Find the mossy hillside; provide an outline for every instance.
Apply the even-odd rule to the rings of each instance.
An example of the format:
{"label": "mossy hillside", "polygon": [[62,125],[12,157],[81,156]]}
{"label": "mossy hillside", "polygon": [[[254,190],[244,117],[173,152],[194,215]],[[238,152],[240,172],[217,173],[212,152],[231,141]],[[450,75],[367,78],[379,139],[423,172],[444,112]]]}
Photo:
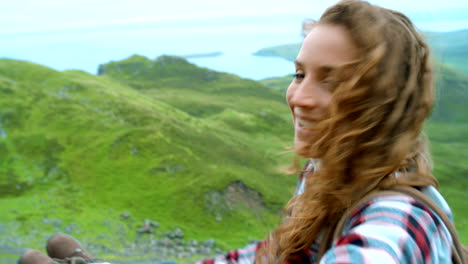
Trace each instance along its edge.
{"label": "mossy hillside", "polygon": [[[232,130],[239,130],[250,133],[274,135],[286,139],[290,137],[291,127],[283,124],[290,121],[290,117],[283,94],[252,80],[244,79],[234,75],[214,71],[197,67],[183,59],[171,56],[162,56],[153,61],[139,56],[133,56],[126,60],[101,65],[102,73],[136,89],[142,93],[154,99],[166,102],[193,116],[210,120],[219,121]],[[178,68],[179,66],[186,71],[182,74],[175,71],[161,70],[161,68]],[[148,68],[152,70],[138,69],[138,67]],[[137,70],[131,67],[136,66]]]}
{"label": "mossy hillside", "polygon": [[468,122],[467,107],[466,102],[468,102],[468,75],[462,73],[443,64],[436,64],[434,68],[435,76],[435,106],[432,112],[431,119],[440,122]]}
{"label": "mossy hillside", "polygon": [[[276,214],[288,198],[294,185],[295,178],[278,174],[275,169],[279,165],[289,163],[289,158],[277,154],[288,145],[292,134],[288,109],[284,102],[284,95],[269,90],[257,83],[231,75],[207,71],[221,87],[245,87],[246,93],[233,89],[223,95],[223,91],[213,92],[215,84],[200,82],[188,89],[174,76],[163,75],[154,80],[143,75],[137,81],[113,76],[95,76],[77,71],[57,72],[42,66],[3,59],[0,64],[1,118],[0,149],[9,151],[1,161],[2,175],[10,175],[0,183],[14,191],[3,196],[0,210],[7,213],[0,217],[0,222],[8,221],[10,229],[1,235],[9,245],[41,247],[48,234],[57,229],[43,219],[58,218],[63,222],[59,230],[67,231],[85,240],[115,248],[135,239],[135,231],[146,217],[160,222],[163,232],[179,225],[190,238],[204,239],[214,237],[220,247],[228,248],[243,245],[249,237],[260,238],[278,221]],[[458,188],[463,178],[452,179],[452,175],[466,175],[466,168],[456,164],[463,164],[463,156],[452,150],[466,147],[462,141],[459,148],[452,148],[451,141],[460,142],[460,136],[467,132],[465,127],[439,123],[428,129],[430,136],[439,135],[441,142],[433,142],[437,175],[441,182],[442,190],[455,212],[456,221],[465,243],[467,238],[466,216],[463,209],[464,193]],[[256,211],[241,204],[234,210],[207,208],[207,193],[214,190],[223,191],[227,185],[239,180],[261,194],[268,210]],[[125,210],[132,213],[132,222],[120,221],[118,215]],[[169,58],[172,63],[183,63],[189,72],[196,67],[181,60]],[[147,66],[153,68],[156,62],[140,57],[149,62]],[[216,213],[222,213],[222,221],[216,221]],[[13,239],[19,233],[23,241]],[[260,89],[260,94],[247,89]],[[30,226],[38,227],[32,232]],[[110,259],[116,256],[102,256]]]}
{"label": "mossy hillside", "polygon": [[294,77],[291,73],[291,75],[282,76],[280,77],[276,77],[264,79],[259,82],[263,83],[266,86],[281,93],[286,94],[288,88],[291,83],[294,79]]}
{"label": "mossy hillside", "polygon": [[[96,239],[96,234],[108,237],[101,242],[110,247],[114,246],[112,229],[122,225],[122,232],[128,232],[129,241],[134,237],[135,231],[145,218],[156,220],[167,230],[179,225],[189,237],[200,239],[217,238],[220,246],[230,247],[243,245],[248,237],[261,238],[277,221],[276,214],[290,195],[296,179],[277,173],[276,166],[289,160],[277,155],[289,142],[284,140],[284,133],[290,133],[289,119],[270,110],[263,114],[253,107],[244,113],[238,104],[227,104],[222,111],[216,110],[214,114],[192,115],[171,105],[171,101],[164,102],[140,90],[127,86],[122,80],[116,81],[106,76],[95,76],[79,71],[58,72],[39,65],[11,60],[0,60],[1,92],[0,102],[2,131],[5,135],[0,139],[0,147],[3,151],[1,162],[1,184],[3,198],[1,222],[14,223],[14,228],[8,231],[7,238],[16,234],[27,237],[27,241],[15,242],[17,246],[41,247],[45,234],[53,228],[44,222],[44,218],[58,218],[67,226],[74,224],[78,226],[72,233],[86,240]],[[206,192],[221,190],[237,180],[260,193],[267,209],[259,213],[243,206],[223,213],[221,222],[206,208]],[[257,104],[264,108],[268,105],[279,112],[288,112],[286,105],[278,99],[270,100],[268,96],[282,98],[273,92],[265,98],[259,96]],[[272,121],[265,117],[265,124],[275,123],[278,133],[252,132],[253,121],[259,123],[266,114],[272,114]],[[216,103],[221,109],[222,103],[237,100],[241,105],[244,98],[253,104],[256,92],[245,95],[236,91],[236,98],[227,98]],[[122,211],[129,211],[136,222],[128,227],[117,218]],[[167,99],[182,100],[188,90],[180,90],[180,96],[169,95],[170,87],[159,87]],[[198,92],[189,96],[199,102],[213,98]],[[30,233],[27,226],[35,226],[38,232]],[[245,124],[243,129],[237,129],[235,124]],[[244,80],[237,78],[239,88]],[[245,84],[254,83],[246,79]]]}
{"label": "mossy hillside", "polygon": [[425,126],[425,130],[429,137],[430,141],[430,148],[432,153],[434,165],[434,174],[438,180],[441,192],[449,204],[454,214],[455,223],[461,239],[463,243],[468,244],[468,214],[466,210],[466,202],[468,199],[468,195],[466,191],[468,187],[468,164],[466,161],[468,158],[468,140],[466,136],[468,133],[468,125],[465,123],[444,123],[432,121]]}
{"label": "mossy hillside", "polygon": [[236,75],[218,72],[197,66],[180,57],[164,55],[152,60],[142,56],[134,55],[125,60],[99,65],[99,74],[109,76],[114,79],[124,81],[135,88],[144,89],[151,89],[169,87],[181,89],[187,89],[218,94],[237,96],[254,96],[260,98],[271,99],[280,101],[284,101],[280,94],[273,92],[257,82],[252,80],[242,78]]}

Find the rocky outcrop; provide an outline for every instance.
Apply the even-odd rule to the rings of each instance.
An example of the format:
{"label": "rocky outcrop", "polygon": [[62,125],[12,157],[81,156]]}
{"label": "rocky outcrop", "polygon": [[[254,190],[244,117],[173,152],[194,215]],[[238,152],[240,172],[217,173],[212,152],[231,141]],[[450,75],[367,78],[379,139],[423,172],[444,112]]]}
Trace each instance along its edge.
{"label": "rocky outcrop", "polygon": [[248,208],[254,212],[260,212],[266,209],[266,208],[263,202],[261,193],[247,186],[241,181],[237,181],[230,184],[222,191],[211,191],[205,195],[205,204],[207,209],[214,217],[218,221],[222,221],[223,215],[229,212],[242,207]]}

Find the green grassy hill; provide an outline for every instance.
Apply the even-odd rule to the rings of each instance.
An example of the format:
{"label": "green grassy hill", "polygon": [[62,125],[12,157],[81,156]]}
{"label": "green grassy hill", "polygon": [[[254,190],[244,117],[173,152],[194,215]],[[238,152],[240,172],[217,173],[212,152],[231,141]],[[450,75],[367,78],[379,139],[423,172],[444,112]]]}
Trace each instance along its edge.
{"label": "green grassy hill", "polygon": [[[154,61],[137,55],[126,60],[101,66],[101,77],[78,71],[59,72],[33,63],[4,59],[0,60],[0,148],[2,152],[0,159],[0,223],[6,227],[0,230],[1,244],[17,247],[31,247],[42,248],[46,235],[58,230],[67,231],[84,240],[112,248],[122,247],[135,239],[135,230],[148,218],[160,222],[162,232],[180,227],[188,238],[201,239],[216,238],[218,247],[226,248],[244,245],[248,238],[262,238],[278,221],[277,214],[288,199],[295,184],[295,178],[278,173],[277,166],[286,164],[291,160],[279,154],[290,141],[291,129],[288,110],[281,94],[253,81],[197,67],[180,58],[162,57]],[[225,195],[229,186],[240,186],[253,195],[250,201],[237,202],[229,201]],[[119,215],[123,212],[131,212],[133,224],[120,220]],[[52,226],[47,219],[60,219],[60,227]]]}
{"label": "green grassy hill", "polygon": [[433,156],[434,168],[433,172],[439,182],[439,186],[442,194],[449,204],[454,214],[456,227],[462,242],[466,245],[468,244],[468,214],[466,211],[466,202],[468,199],[468,194],[466,191],[468,188],[468,164],[466,161],[468,158],[468,139],[466,135],[468,135],[468,125],[465,123],[444,123],[431,121],[427,124],[425,130],[429,137],[430,141],[430,148]]}
{"label": "green grassy hill", "polygon": [[[178,57],[163,56],[153,60],[136,55],[124,60],[101,65],[97,76],[79,71],[60,72],[29,62],[0,59],[0,213],[0,248],[43,248],[44,240],[55,231],[68,232],[93,246],[95,251],[108,253],[100,256],[106,259],[125,258],[118,249],[131,247],[138,238],[136,231],[147,218],[158,222],[157,236],[180,226],[188,239],[204,240],[215,237],[217,247],[225,249],[244,245],[248,238],[260,239],[278,223],[278,213],[289,198],[296,182],[296,177],[282,174],[277,169],[290,163],[290,154],[280,155],[291,142],[292,128],[289,111],[282,93],[255,81],[198,67]],[[464,242],[468,243],[468,215],[464,207],[467,170],[465,159],[467,126],[438,120],[427,126],[435,156],[435,172],[452,207]],[[459,75],[447,73],[441,80],[466,87],[463,80],[455,79]],[[121,220],[120,214],[129,211],[131,219]]]}
{"label": "green grassy hill", "polygon": [[466,103],[468,100],[468,76],[443,64],[436,64],[434,68],[435,72],[435,107],[432,113],[431,119],[434,121],[451,122],[468,122],[468,109]]}

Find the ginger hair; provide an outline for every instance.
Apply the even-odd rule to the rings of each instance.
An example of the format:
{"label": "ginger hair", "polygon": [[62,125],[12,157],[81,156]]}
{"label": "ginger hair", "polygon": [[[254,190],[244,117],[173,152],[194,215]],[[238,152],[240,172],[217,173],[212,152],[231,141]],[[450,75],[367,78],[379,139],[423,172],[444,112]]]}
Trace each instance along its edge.
{"label": "ginger hair", "polygon": [[329,117],[318,124],[319,139],[311,145],[296,146],[296,152],[305,158],[320,158],[320,169],[307,179],[304,193],[291,199],[286,208],[289,215],[271,234],[263,253],[257,254],[257,263],[282,263],[289,260],[293,260],[296,253],[308,249],[314,241],[320,240],[320,233],[329,228],[333,228],[345,210],[365,195],[374,190],[387,188],[397,185],[420,186],[437,185],[436,179],[432,176],[430,158],[422,129],[424,122],[429,115],[433,104],[432,72],[427,45],[410,20],[404,14],[357,0],[344,0],[328,8],[317,22],[313,24],[309,21],[303,26],[305,33],[315,25],[325,24],[343,26],[349,31],[352,39],[358,48],[359,59],[338,69],[333,73],[336,83],[329,109]]}

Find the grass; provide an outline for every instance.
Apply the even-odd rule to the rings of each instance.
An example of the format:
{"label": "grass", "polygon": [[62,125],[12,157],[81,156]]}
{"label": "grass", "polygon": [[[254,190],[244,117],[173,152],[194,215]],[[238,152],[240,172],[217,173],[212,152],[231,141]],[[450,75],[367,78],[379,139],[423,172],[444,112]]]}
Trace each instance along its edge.
{"label": "grass", "polygon": [[[42,66],[13,60],[0,60],[0,151],[0,188],[1,192],[0,215],[0,243],[18,248],[32,247],[42,248],[44,241],[52,232],[65,231],[85,241],[119,250],[136,239],[136,231],[146,218],[158,221],[160,234],[180,227],[188,238],[200,240],[216,238],[217,247],[227,249],[245,245],[248,238],[261,239],[279,222],[278,214],[292,193],[297,178],[281,174],[277,168],[287,166],[291,160],[291,154],[281,154],[291,142],[292,130],[288,108],[281,92],[254,81],[197,67],[181,59],[167,56],[153,61],[137,55],[126,60],[102,65],[98,76],[79,71],[58,72]],[[426,128],[431,140],[435,163],[435,173],[440,181],[441,189],[453,209],[457,225],[464,243],[468,242],[468,215],[464,209],[467,167],[465,154],[467,126],[453,122],[432,121]],[[213,202],[207,194],[214,192],[223,193],[233,182],[241,182],[261,195],[265,210],[257,211],[241,205],[230,208],[209,208]],[[119,215],[124,212],[131,213],[131,221],[122,221]],[[448,74],[446,79],[452,83],[454,75]],[[216,219],[220,213],[222,220]]]}
{"label": "grass", "polygon": [[[1,123],[6,135],[0,142],[4,154],[0,160],[2,174],[0,184],[1,190],[15,190],[9,193],[4,192],[2,198],[0,223],[7,223],[8,227],[1,236],[9,238],[0,242],[20,247],[41,248],[45,238],[53,232],[65,230],[84,241],[91,241],[118,249],[135,238],[135,232],[146,218],[159,221],[162,233],[180,227],[187,237],[202,240],[217,238],[217,246],[227,249],[244,245],[248,238],[262,238],[277,222],[277,213],[291,194],[296,179],[277,173],[276,166],[287,163],[288,159],[277,155],[288,142],[286,134],[291,134],[288,114],[278,114],[288,112],[282,96],[258,83],[230,75],[200,69],[183,61],[168,58],[154,62],[132,58],[135,66],[174,62],[192,70],[199,83],[192,83],[192,89],[181,89],[182,83],[170,76],[132,86],[129,75],[120,79],[110,76],[96,76],[78,71],[57,72],[38,65],[10,60],[0,60],[1,92],[0,103]],[[240,206],[224,212],[220,222],[206,207],[206,193],[216,190],[221,191],[236,180],[261,193],[266,210],[259,213]],[[130,226],[120,222],[119,214],[129,211],[134,219]],[[46,219],[60,219],[60,227],[52,226]],[[124,67],[132,74],[142,74],[128,65]],[[203,86],[202,78],[208,78],[211,84]],[[36,232],[29,232],[27,226],[35,226]],[[96,240],[96,234],[107,238]],[[112,71],[103,65],[100,70]],[[239,230],[234,235],[231,230]],[[233,103],[232,96],[238,101]]]}
{"label": "grass", "polygon": [[466,203],[468,196],[465,190],[468,188],[468,164],[465,162],[468,156],[465,150],[468,149],[468,140],[466,136],[468,132],[468,126],[465,124],[444,123],[432,122],[426,125],[426,132],[429,136],[431,144],[431,151],[433,155],[434,163],[434,174],[439,182],[441,192],[451,207],[454,215],[456,227],[461,239],[464,244],[468,244],[468,214],[465,209]]}

